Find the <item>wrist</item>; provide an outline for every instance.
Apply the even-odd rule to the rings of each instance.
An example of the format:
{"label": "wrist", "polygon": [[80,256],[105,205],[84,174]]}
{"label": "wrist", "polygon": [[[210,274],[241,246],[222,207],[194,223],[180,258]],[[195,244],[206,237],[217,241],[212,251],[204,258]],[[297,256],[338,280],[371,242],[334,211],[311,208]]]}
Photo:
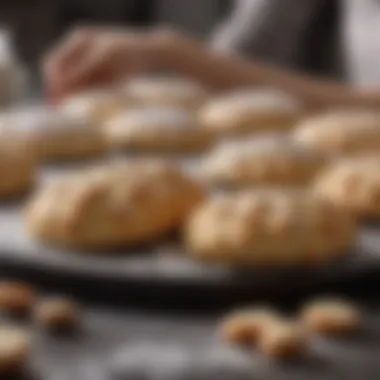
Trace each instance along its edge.
{"label": "wrist", "polygon": [[176,64],[183,48],[184,44],[181,37],[174,33],[163,31],[158,31],[160,32],[155,32],[149,36],[150,41],[151,61],[155,69],[164,70],[176,70]]}

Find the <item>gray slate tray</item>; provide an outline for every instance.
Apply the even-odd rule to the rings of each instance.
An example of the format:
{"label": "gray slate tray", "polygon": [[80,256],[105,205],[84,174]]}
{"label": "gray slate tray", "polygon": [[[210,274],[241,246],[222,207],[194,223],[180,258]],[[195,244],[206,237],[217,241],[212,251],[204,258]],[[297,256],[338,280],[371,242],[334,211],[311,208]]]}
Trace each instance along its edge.
{"label": "gray slate tray", "polygon": [[208,266],[194,262],[186,258],[184,251],[175,243],[162,243],[157,246],[138,249],[134,251],[98,254],[80,253],[67,252],[39,245],[29,239],[24,229],[22,218],[18,207],[10,205],[0,207],[0,264],[7,262],[25,268],[36,269],[77,275],[101,281],[116,281],[131,280],[141,283],[161,283],[174,286],[178,284],[214,286],[230,285],[267,286],[292,279],[292,282],[305,281],[311,281],[315,282],[360,275],[376,267],[380,268],[380,235],[375,227],[365,229],[361,234],[358,245],[348,258],[319,268],[299,268],[295,269],[285,268],[249,270],[243,270],[214,266]]}
{"label": "gray slate tray", "polygon": [[[131,284],[155,286],[156,290],[160,287],[167,289],[183,288],[190,289],[226,289],[230,290],[244,288],[249,290],[270,291],[281,288],[295,287],[326,283],[360,276],[380,267],[380,235],[375,227],[363,230],[356,248],[347,259],[317,268],[263,268],[255,270],[246,270],[205,265],[189,260],[184,251],[178,244],[170,242],[124,252],[97,254],[67,252],[39,245],[32,241],[25,232],[19,202],[0,205],[0,268],[9,266],[32,272],[55,275],[73,276],[85,281],[89,281],[102,287],[106,284],[116,283],[123,285]],[[42,173],[40,183],[65,175],[79,166],[75,164],[47,168]],[[186,161],[186,168],[196,174],[196,165],[194,160]]]}

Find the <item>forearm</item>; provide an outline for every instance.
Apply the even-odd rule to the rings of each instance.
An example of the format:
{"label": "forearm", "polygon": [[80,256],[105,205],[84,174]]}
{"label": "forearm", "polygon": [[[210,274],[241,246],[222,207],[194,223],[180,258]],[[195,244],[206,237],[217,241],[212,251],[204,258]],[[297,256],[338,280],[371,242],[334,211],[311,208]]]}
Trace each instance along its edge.
{"label": "forearm", "polygon": [[184,74],[195,78],[216,88],[223,89],[252,86],[273,86],[293,94],[301,99],[311,107],[338,106],[366,106],[370,107],[379,105],[379,93],[373,94],[359,90],[346,84],[327,80],[314,78],[278,68],[246,60],[233,55],[228,55],[212,51],[195,43],[185,43],[178,50],[177,56],[173,57],[174,69]]}

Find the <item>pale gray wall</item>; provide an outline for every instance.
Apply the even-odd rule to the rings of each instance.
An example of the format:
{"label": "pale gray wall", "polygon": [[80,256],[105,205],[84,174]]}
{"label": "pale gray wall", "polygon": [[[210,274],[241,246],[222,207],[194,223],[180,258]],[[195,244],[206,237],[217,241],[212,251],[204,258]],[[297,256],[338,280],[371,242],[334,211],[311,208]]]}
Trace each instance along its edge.
{"label": "pale gray wall", "polygon": [[162,23],[168,24],[185,30],[198,36],[204,37],[208,35],[215,24],[217,18],[221,0],[157,0],[157,20]]}
{"label": "pale gray wall", "polygon": [[[13,27],[16,37],[16,43],[20,49],[24,58],[29,62],[34,62],[40,54],[50,46],[55,39],[57,35],[62,33],[61,26],[63,8],[75,3],[75,7],[90,17],[108,24],[115,22],[120,24],[129,11],[140,0],[42,0],[32,1],[23,5],[18,3],[5,5],[0,1],[0,24],[5,23]],[[203,37],[207,36],[215,24],[217,18],[219,4],[226,0],[152,0],[151,4],[154,11],[153,19],[158,23],[173,26],[198,36]]]}

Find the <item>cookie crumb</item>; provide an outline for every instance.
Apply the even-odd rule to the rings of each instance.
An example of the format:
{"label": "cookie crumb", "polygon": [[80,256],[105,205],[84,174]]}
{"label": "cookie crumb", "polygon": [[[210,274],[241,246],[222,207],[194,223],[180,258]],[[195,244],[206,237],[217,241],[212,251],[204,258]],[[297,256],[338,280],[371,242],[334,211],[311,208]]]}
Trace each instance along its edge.
{"label": "cookie crumb", "polygon": [[19,282],[0,282],[0,310],[7,312],[14,315],[24,315],[30,312],[33,307],[35,303],[36,297],[35,292],[32,287],[26,284]]}
{"label": "cookie crumb", "polygon": [[258,345],[262,353],[270,357],[277,358],[288,358],[300,356],[304,353],[307,347],[307,334],[301,325],[295,322],[280,321],[270,325],[263,329],[261,336],[258,342]]}
{"label": "cookie crumb", "polygon": [[275,312],[269,309],[258,308],[256,309],[249,309],[237,311],[226,317],[221,325],[221,335],[223,340],[229,343],[240,344],[255,343],[258,339],[262,332],[266,327],[274,322],[279,318]]}
{"label": "cookie crumb", "polygon": [[75,329],[79,323],[79,309],[75,302],[67,298],[58,297],[41,300],[36,306],[34,312],[34,320],[40,325],[49,330],[56,331],[66,331]]}
{"label": "cookie crumb", "polygon": [[0,326],[0,374],[22,372],[27,365],[31,349],[31,342],[30,335],[25,330],[10,326]]}
{"label": "cookie crumb", "polygon": [[348,333],[356,330],[360,327],[362,318],[361,312],[358,307],[343,299],[332,299],[322,299],[313,301],[305,305],[300,316],[301,322],[311,331],[318,333],[329,335]]}

